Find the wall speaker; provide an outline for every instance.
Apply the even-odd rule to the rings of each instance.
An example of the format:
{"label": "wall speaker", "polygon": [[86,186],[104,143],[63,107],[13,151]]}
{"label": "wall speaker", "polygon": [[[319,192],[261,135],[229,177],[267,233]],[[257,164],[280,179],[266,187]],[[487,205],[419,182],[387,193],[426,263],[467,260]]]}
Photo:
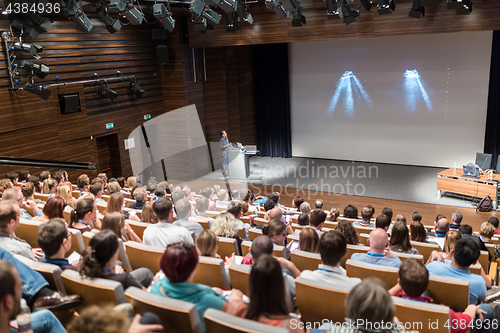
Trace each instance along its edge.
{"label": "wall speaker", "polygon": [[158,63],[160,65],[162,65],[169,64],[168,47],[167,45],[158,45],[156,48]]}

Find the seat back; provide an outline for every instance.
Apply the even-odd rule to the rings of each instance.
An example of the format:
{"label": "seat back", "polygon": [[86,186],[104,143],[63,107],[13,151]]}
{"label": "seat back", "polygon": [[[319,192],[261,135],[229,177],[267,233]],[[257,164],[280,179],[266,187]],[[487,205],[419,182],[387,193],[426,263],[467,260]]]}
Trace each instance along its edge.
{"label": "seat back", "polygon": [[253,221],[255,223],[253,224],[265,226],[267,225],[269,221],[263,218],[257,217],[255,217]]}
{"label": "seat back", "polygon": [[125,270],[130,273],[133,269],[132,268],[125,248],[124,243],[122,239],[118,239],[119,247],[119,254],[118,261],[119,259],[122,263]]}
{"label": "seat back", "polygon": [[259,236],[263,235],[262,230],[257,228],[251,228],[248,230],[249,238],[253,240]]}
{"label": "seat back", "polygon": [[491,169],[492,161],[492,154],[488,154],[479,152],[476,153],[476,157],[475,164],[476,164],[483,170]]}
{"label": "seat back", "polygon": [[412,254],[396,252],[392,252],[397,256],[398,256],[401,261],[403,261],[407,259],[414,259],[422,262],[423,263],[424,263],[423,259],[423,255],[419,254]]}
{"label": "seat back", "polygon": [[[450,318],[450,308],[446,306],[436,304],[420,302],[416,301],[393,297],[393,302],[395,303],[396,311],[396,316],[403,326],[410,327],[410,330],[417,330],[421,332],[431,331],[437,333],[450,333],[449,326],[445,327],[446,323],[450,324],[449,320]],[[437,325],[429,327],[429,325],[433,325]]]}
{"label": "seat back", "polygon": [[149,223],[141,222],[130,220],[126,220],[126,221],[130,226],[140,239],[143,239],[144,230],[149,226],[152,225]]}
{"label": "seat back", "polygon": [[356,232],[358,235],[358,237],[361,233],[370,234],[374,229],[375,228],[362,227],[355,227]]}
{"label": "seat back", "polygon": [[85,248],[89,246],[90,239],[91,240],[94,236],[95,234],[87,231],[82,234],[82,236]]}
{"label": "seat back", "polygon": [[399,269],[394,267],[385,266],[373,264],[366,263],[349,259],[346,262],[346,266],[347,276],[352,277],[356,277],[362,279],[370,277],[374,277],[378,278],[384,282],[388,290],[393,287],[398,283],[398,275]]}
{"label": "seat back", "polygon": [[191,217],[187,220],[199,223],[203,228],[205,230],[209,230],[210,228],[209,222],[200,218],[195,217]]}
{"label": "seat back", "polygon": [[62,274],[63,283],[67,293],[70,294],[77,294],[81,296],[82,303],[77,308],[77,310],[81,310],[91,305],[95,305],[108,304],[117,305],[125,302],[125,298],[122,284],[116,281],[99,278],[90,279],[81,277],[77,271],[69,270],[65,270]]}
{"label": "seat back", "polygon": [[[274,333],[283,333],[290,331],[287,329],[268,325],[251,320],[237,317],[215,309],[209,309],[205,311],[204,316],[207,333],[238,333],[251,332]],[[298,324],[301,319],[296,319]]]}
{"label": "seat back", "polygon": [[162,256],[164,252],[164,249],[146,245],[131,241],[125,242],[125,247],[128,259],[132,269],[134,270],[143,267],[150,269],[154,274],[160,270],[160,261]]}
{"label": "seat back", "polygon": [[307,280],[299,276],[295,281],[296,287],[296,294],[298,306],[301,314],[301,319],[305,322],[322,322],[325,320],[336,322],[344,323],[345,313],[344,306],[345,300],[350,290],[349,288],[341,287],[331,288],[329,284],[323,282]]}
{"label": "seat back", "polygon": [[205,214],[208,217],[214,218],[221,213],[218,211],[206,211]]}
{"label": "seat back", "polygon": [[369,246],[368,242],[369,236],[369,234],[365,233],[361,233],[358,235],[359,241],[360,243],[365,246]]}
{"label": "seat back", "polygon": [[45,202],[48,201],[49,198],[49,194],[36,193],[35,191],[34,196],[34,198],[37,199],[41,200]]}
{"label": "seat back", "polygon": [[61,277],[62,272],[60,267],[56,265],[48,263],[35,261],[23,256],[19,255],[14,255],[17,259],[32,269],[36,271],[42,275],[44,279],[48,282],[49,288],[53,290],[57,290],[61,295],[66,295],[66,291],[64,287],[63,281]]}
{"label": "seat back", "polygon": [[71,241],[72,241],[71,245],[71,248],[69,252],[71,253],[74,251],[80,254],[82,254],[82,253],[85,248],[85,244],[81,233],[80,230],[75,229],[71,228],[68,228],[69,232],[70,230],[72,234]]}
{"label": "seat back", "polygon": [[369,247],[364,246],[360,245],[350,245],[348,244],[347,246],[346,253],[342,258],[340,262],[340,265],[345,268],[345,262],[349,259],[351,258],[352,254],[357,253],[366,253],[369,251]]}
{"label": "seat back", "polygon": [[43,222],[24,220],[23,218],[20,222],[19,227],[15,231],[15,235],[21,239],[25,240],[32,248],[37,248],[39,247],[38,243],[37,236],[39,229]]}
{"label": "seat back", "polygon": [[[488,258],[489,252],[487,251],[481,251],[480,257],[479,257],[478,261],[481,265],[486,274],[490,273],[489,272],[489,265]],[[494,256],[493,257],[494,259]]]}
{"label": "seat back", "polygon": [[285,248],[284,246],[281,246],[273,244],[273,256],[276,257],[284,257],[284,253],[283,252]]}
{"label": "seat back", "polygon": [[129,287],[125,292],[125,296],[127,300],[134,308],[134,313],[152,312],[159,316],[165,329],[165,332],[182,333],[186,332],[193,333],[203,333],[200,318],[197,310],[194,304],[187,302],[171,298],[153,294],[136,287]]}
{"label": "seat back", "polygon": [[419,251],[419,252],[423,257],[424,263],[426,263],[430,256],[432,252],[432,251],[437,250],[435,251],[440,251],[439,245],[434,243],[431,243],[421,242],[412,241],[410,242],[412,246],[413,247]]}
{"label": "seat back", "polygon": [[199,256],[199,261],[196,267],[194,275],[193,282],[202,284],[207,285],[211,287],[216,287],[220,288],[224,290],[230,290],[231,288],[229,281],[229,277],[227,276],[223,260],[221,259],[202,256]]}
{"label": "seat back", "polygon": [[433,299],[434,303],[439,304],[443,304],[454,309],[460,309],[462,312],[468,306],[469,298],[469,281],[459,279],[434,275],[429,275],[428,296]]}
{"label": "seat back", "polygon": [[332,229],[336,229],[337,225],[338,227],[338,222],[333,222],[325,221],[323,225],[323,227],[329,228]]}
{"label": "seat back", "polygon": [[495,244],[485,243],[485,245],[489,252],[492,258],[495,258],[495,252],[494,254],[495,248]]}
{"label": "seat back", "polygon": [[246,295],[249,295],[249,291],[248,287],[249,277],[251,270],[252,266],[248,265],[242,265],[232,264],[229,268],[229,274],[232,287],[241,291]]}
{"label": "seat back", "polygon": [[250,249],[252,245],[252,242],[250,241],[243,241],[241,245],[242,252],[242,256],[246,256],[249,252],[250,254]]}
{"label": "seat back", "polygon": [[240,255],[237,240],[234,238],[218,237],[218,253],[221,257],[222,258],[228,257],[232,254]]}
{"label": "seat back", "polygon": [[291,260],[300,271],[309,270],[313,271],[317,269],[319,264],[321,264],[321,257],[319,254],[298,250],[291,252]]}

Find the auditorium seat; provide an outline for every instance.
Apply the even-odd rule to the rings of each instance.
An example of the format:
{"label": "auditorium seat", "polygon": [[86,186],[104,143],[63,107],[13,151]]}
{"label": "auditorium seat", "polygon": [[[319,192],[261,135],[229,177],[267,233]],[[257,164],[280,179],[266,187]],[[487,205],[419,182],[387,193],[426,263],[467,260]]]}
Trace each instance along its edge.
{"label": "auditorium seat", "polygon": [[257,214],[259,218],[263,218],[265,217],[267,212],[259,210],[258,212],[257,210]]}
{"label": "auditorium seat", "polygon": [[218,211],[206,211],[205,214],[207,217],[214,218],[221,213]]}
{"label": "auditorium seat", "polygon": [[207,333],[239,333],[250,332],[273,333],[283,333],[290,331],[287,329],[268,325],[251,320],[237,317],[215,309],[209,309],[205,311],[204,316]]}
{"label": "auditorium seat", "polygon": [[419,252],[423,257],[424,263],[426,263],[430,256],[433,250],[434,251],[440,251],[439,245],[434,243],[431,243],[421,242],[412,241],[410,242],[412,246],[413,247],[419,251]]}
{"label": "auditorium seat", "polygon": [[362,279],[370,277],[374,277],[378,278],[384,282],[388,290],[394,286],[398,283],[398,275],[399,269],[394,267],[385,266],[366,263],[349,259],[346,262],[346,266],[347,276],[352,277],[356,277]]}
{"label": "auditorium seat", "polygon": [[235,255],[241,255],[240,251],[239,250],[237,240],[234,238],[218,237],[218,248],[217,253],[223,258],[231,256],[234,252]]}
{"label": "auditorium seat", "polygon": [[102,204],[97,204],[97,206],[99,213],[104,215],[106,214],[107,206],[101,205]]}
{"label": "auditorium seat", "polygon": [[14,257],[42,275],[49,285],[48,287],[53,290],[58,292],[63,295],[66,295],[66,291],[64,287],[63,281],[61,276],[62,272],[60,267],[56,265],[48,263],[36,261],[27,258],[23,256],[14,254]]}
{"label": "auditorium seat", "polygon": [[143,239],[143,235],[144,231],[147,227],[151,225],[150,223],[141,222],[130,220],[126,220],[126,221],[130,226],[140,239]]}
{"label": "auditorium seat", "polygon": [[257,217],[255,217],[253,221],[255,223],[253,224],[265,226],[267,225],[269,221],[263,218]]}
{"label": "auditorium seat", "polygon": [[199,223],[203,228],[205,230],[209,230],[210,228],[209,222],[207,221],[202,221],[198,219],[196,218],[198,217],[190,217],[188,220],[190,221]]}
{"label": "auditorium seat", "polygon": [[245,238],[244,228],[243,230],[243,228],[239,228],[236,234],[235,235],[243,239],[244,238]]}
{"label": "auditorium seat", "polygon": [[276,257],[284,257],[284,253],[283,252],[285,248],[284,246],[275,245],[274,243],[273,248],[273,256]]}
{"label": "auditorium seat", "polygon": [[361,233],[358,235],[359,241],[362,245],[369,246],[368,242],[369,236],[369,234],[367,233]]}
{"label": "auditorium seat", "polygon": [[136,287],[129,287],[125,292],[125,296],[127,300],[134,308],[134,312],[140,314],[146,312],[151,312],[156,314],[161,319],[165,332],[182,333],[203,333],[199,314],[194,304],[180,300],[153,294]]}
{"label": "auditorium seat", "polygon": [[164,249],[156,247],[146,245],[131,241],[125,242],[125,247],[130,265],[133,270],[143,267],[150,269],[154,274],[160,270],[160,261],[162,256],[164,252]]}
{"label": "auditorium seat", "polygon": [[301,231],[305,228],[307,228],[310,226],[295,224],[296,223],[292,223],[291,226],[294,231],[298,230]]}
{"label": "auditorium seat", "polygon": [[[447,306],[410,300],[397,297],[392,297],[394,304],[395,302],[396,311],[395,315],[403,325],[408,325],[408,330],[416,330],[421,332],[446,333],[450,332],[449,327],[445,327],[446,323],[449,325],[450,313],[450,308]],[[437,323],[436,327],[428,327],[432,324]],[[413,326],[415,325],[422,325],[420,326]]]}
{"label": "auditorium seat", "polygon": [[[489,262],[488,264],[489,252],[487,251],[481,251],[480,257],[479,257],[478,261],[481,265],[486,274],[488,274],[489,270]],[[494,259],[494,254],[493,257]]]}
{"label": "auditorium seat", "polygon": [[15,235],[19,238],[24,240],[33,248],[38,248],[39,246],[37,239],[37,235],[40,227],[44,222],[26,220],[22,218],[18,227],[15,231]]}
{"label": "auditorium seat", "polygon": [[306,252],[306,251],[295,250],[291,252],[291,260],[300,271],[309,270],[313,271],[318,269],[318,265],[322,263],[321,260],[321,256],[317,253]]}
{"label": "auditorium seat", "polygon": [[300,242],[300,236],[298,235],[287,235],[287,244],[292,241]]}
{"label": "auditorium seat", "polygon": [[36,193],[35,191],[34,196],[34,198],[37,199],[41,200],[45,202],[48,201],[49,198],[49,194]]}
{"label": "auditorium seat", "polygon": [[423,260],[423,255],[419,254],[409,254],[405,253],[393,252],[396,256],[398,256],[401,261],[403,261],[407,259],[415,259],[425,264],[425,263]]}
{"label": "auditorium seat", "polygon": [[193,281],[194,283],[198,283],[210,286],[211,287],[216,287],[220,288],[224,290],[230,290],[231,288],[230,282],[226,272],[223,259],[213,258],[211,257],[199,256],[199,261],[195,270]]}
{"label": "auditorium seat", "polygon": [[79,191],[72,191],[71,194],[72,192],[72,197],[78,199],[80,198],[81,194],[81,192]]}
{"label": "auditorium seat", "polygon": [[119,247],[119,253],[118,260],[121,261],[124,269],[126,271],[129,273],[133,270],[129,261],[125,246],[124,247],[124,243],[122,239],[118,239]]}
{"label": "auditorium seat", "polygon": [[243,214],[240,218],[241,221],[246,224],[250,224],[250,217],[248,216],[243,216]]}
{"label": "auditorium seat", "polygon": [[361,233],[370,234],[374,229],[375,228],[361,227],[354,227],[358,236],[358,238]]}
{"label": "auditorium seat", "polygon": [[343,323],[345,316],[345,312],[344,308],[345,300],[351,288],[343,287],[338,287],[332,288],[330,284],[324,282],[308,280],[302,277],[298,277],[295,281],[296,287],[296,294],[298,306],[301,315],[301,319],[305,322],[322,322],[326,320]]}
{"label": "auditorium seat", "polygon": [[242,253],[242,254],[240,255],[245,256],[250,252],[251,245],[252,247],[252,242],[250,241],[243,241],[241,245]]}
{"label": "auditorium seat", "polygon": [[91,232],[84,232],[82,235],[83,240],[85,248],[89,246],[90,239],[91,240],[94,236],[95,234]]}
{"label": "auditorium seat", "polygon": [[80,254],[82,254],[82,253],[85,248],[85,246],[82,235],[80,230],[75,229],[71,228],[68,228],[69,232],[70,230],[72,234],[71,241],[71,248],[69,252],[70,254],[74,251]]}
{"label": "auditorium seat", "polygon": [[246,295],[249,295],[248,284],[249,277],[252,267],[251,265],[242,265],[232,264],[229,268],[229,275],[232,287],[241,291]]}
{"label": "auditorium seat", "polygon": [[251,228],[248,230],[249,238],[253,240],[259,236],[263,235],[262,230],[262,229],[255,228]]}
{"label": "auditorium seat", "polygon": [[99,305],[106,304],[117,305],[125,302],[125,298],[122,284],[120,282],[101,278],[96,278],[92,279],[81,277],[79,272],[71,270],[64,270],[61,276],[62,276],[63,283],[66,291],[69,295],[76,294],[81,296],[82,303],[76,308],[79,311],[91,305]]}
{"label": "auditorium seat", "polygon": [[342,258],[340,262],[340,265],[345,268],[345,262],[349,259],[351,258],[352,254],[357,253],[366,253],[369,251],[369,247],[368,247],[361,245],[352,245],[348,244],[347,246],[346,253]]}
{"label": "auditorium seat", "polygon": [[130,206],[131,205],[136,203],[136,200],[125,198],[124,197],[124,201],[125,207],[129,208]]}

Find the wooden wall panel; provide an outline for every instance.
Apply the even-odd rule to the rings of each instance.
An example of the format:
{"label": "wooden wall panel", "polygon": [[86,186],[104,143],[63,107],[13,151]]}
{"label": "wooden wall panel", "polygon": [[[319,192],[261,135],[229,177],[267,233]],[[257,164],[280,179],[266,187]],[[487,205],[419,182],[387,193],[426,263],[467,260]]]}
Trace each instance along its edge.
{"label": "wooden wall panel", "polygon": [[326,5],[324,1],[312,0],[302,0],[302,13],[306,18],[307,24],[301,27],[292,27],[291,22],[292,18],[278,19],[276,15],[272,10],[268,10],[261,1],[250,5],[247,11],[253,15],[254,25],[241,26],[237,33],[227,33],[225,16],[219,25],[215,25],[214,31],[209,31],[205,34],[200,34],[195,31],[194,24],[189,24],[189,42],[192,47],[212,47],[305,41],[334,39],[357,38],[365,38],[385,36],[454,32],[463,31],[496,30],[500,29],[500,0],[473,0],[473,12],[467,16],[456,15],[455,10],[448,10],[444,0],[436,8],[426,7],[426,15],[421,19],[409,18],[408,13],[412,4],[412,0],[396,0],[396,10],[390,15],[379,15],[373,5],[371,12],[362,12],[356,22],[347,26],[339,20],[327,20],[326,15]]}

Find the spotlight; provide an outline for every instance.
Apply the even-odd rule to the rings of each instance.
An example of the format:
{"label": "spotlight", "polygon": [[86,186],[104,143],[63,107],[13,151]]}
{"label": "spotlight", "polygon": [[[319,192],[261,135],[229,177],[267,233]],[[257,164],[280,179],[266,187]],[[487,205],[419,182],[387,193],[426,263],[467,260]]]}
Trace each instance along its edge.
{"label": "spotlight", "polygon": [[[197,14],[197,18],[193,20],[195,24],[202,24],[196,28],[199,32],[203,33],[204,29],[206,33],[206,27],[213,30],[213,26],[210,25],[205,21],[208,20],[218,25],[221,19],[223,17],[208,6],[201,0],[195,0],[191,3],[190,12]],[[203,19],[199,18],[203,15]]]}
{"label": "spotlight", "polygon": [[98,97],[99,99],[108,98],[112,100],[112,101],[116,99],[118,94],[119,93],[107,87],[105,83],[100,83],[97,93],[98,93]]}
{"label": "spotlight", "polygon": [[46,89],[41,85],[36,85],[32,83],[26,83],[23,89],[27,91],[37,95],[44,100],[48,100],[49,97],[51,93],[51,90]]}
{"label": "spotlight", "polygon": [[298,7],[297,11],[294,13],[293,14],[292,26],[295,27],[301,27],[301,26],[306,24],[306,20],[304,16],[301,13],[301,7]]}
{"label": "spotlight", "polygon": [[236,0],[212,0],[213,4],[222,9],[223,11],[227,13],[236,11],[236,9],[238,5],[238,1]]}
{"label": "spotlight", "polygon": [[49,71],[49,67],[43,64],[39,65],[28,61],[23,61],[23,62],[20,67],[28,72],[32,73],[32,74],[37,76],[37,77],[42,79],[46,77],[48,75]]}
{"label": "spotlight", "polygon": [[356,21],[356,17],[358,17],[359,13],[355,10],[351,8],[347,2],[347,0],[342,0],[338,2],[337,7],[339,14],[343,19],[343,24],[344,22],[347,26],[348,25]]}
{"label": "spotlight", "polygon": [[457,15],[469,15],[472,11],[472,5],[473,5],[472,1],[468,0],[448,0],[447,3],[447,8],[450,9],[455,9]]}
{"label": "spotlight", "polygon": [[340,19],[340,17],[336,0],[326,0],[327,10],[327,19]]}
{"label": "spotlight", "polygon": [[395,9],[395,4],[393,0],[377,0],[378,6],[377,5],[377,10],[380,15],[391,14]]}
{"label": "spotlight", "polygon": [[119,20],[114,18],[109,15],[107,10],[103,7],[98,7],[96,11],[99,18],[106,26],[106,28],[110,33],[114,33],[121,29],[123,27],[122,26]]}
{"label": "spotlight", "polygon": [[137,98],[141,98],[145,91],[136,83],[136,79],[135,78],[131,78],[133,79],[130,79],[130,83],[128,84],[128,88],[129,94],[135,94]]}
{"label": "spotlight", "polygon": [[195,16],[195,19],[194,17],[193,21],[195,24],[195,29],[201,34],[205,34],[207,31],[207,29],[212,30],[214,30],[214,27],[208,23],[204,16],[199,15],[201,16]]}
{"label": "spotlight", "polygon": [[128,2],[128,0],[110,0],[110,1],[109,5],[110,9],[115,9],[121,12],[125,10],[127,6]]}
{"label": "spotlight", "polygon": [[70,18],[77,26],[82,32],[90,32],[94,26],[92,22],[82,10],[81,8],[81,4],[76,2],[75,0],[69,0],[68,3],[68,9],[67,9],[70,16]]}
{"label": "spotlight", "polygon": [[40,59],[40,55],[39,57],[37,53],[39,53],[43,52],[43,47],[38,44],[31,44],[16,42],[12,47],[13,50],[20,51],[27,53],[30,53],[30,55],[37,59]]}
{"label": "spotlight", "polygon": [[413,4],[412,7],[409,12],[409,17],[411,17],[419,19],[424,16],[425,16],[425,7],[421,6],[420,4],[420,0],[413,0]]}
{"label": "spotlight", "polygon": [[153,14],[158,20],[161,26],[170,32],[172,32],[175,26],[175,21],[172,17],[172,14],[162,3],[153,5]]}
{"label": "spotlight", "polygon": [[140,25],[144,19],[144,14],[142,13],[130,3],[126,5],[126,9],[122,14],[122,16],[128,20],[132,25]]}
{"label": "spotlight", "polygon": [[239,0],[237,8],[238,22],[243,23],[253,24],[253,18],[251,14],[247,12],[246,7],[243,0]]}
{"label": "spotlight", "polygon": [[349,3],[351,7],[360,10],[363,8],[365,11],[369,12],[372,6],[372,2],[371,2],[368,0],[349,0]]}
{"label": "spotlight", "polygon": [[289,14],[289,12],[287,12],[279,0],[265,0],[265,4],[268,9],[272,9],[275,12],[279,19],[283,18],[287,18]]}
{"label": "spotlight", "polygon": [[238,26],[238,21],[237,16],[235,12],[227,12],[226,15],[227,24],[226,29],[227,32],[235,33],[239,27]]}

